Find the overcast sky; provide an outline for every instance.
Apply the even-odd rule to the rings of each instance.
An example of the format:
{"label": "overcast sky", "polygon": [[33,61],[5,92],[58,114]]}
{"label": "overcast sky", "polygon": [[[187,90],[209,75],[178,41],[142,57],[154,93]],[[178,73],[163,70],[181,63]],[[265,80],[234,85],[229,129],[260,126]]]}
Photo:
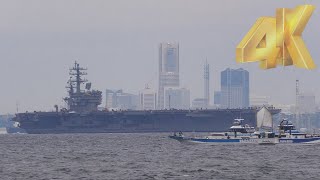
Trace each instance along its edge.
{"label": "overcast sky", "polygon": [[[116,89],[121,88],[128,92],[137,93],[144,88],[145,84],[149,83],[151,87],[157,89],[158,79],[157,75],[158,65],[158,43],[163,42],[180,42],[180,75],[182,87],[190,88],[192,98],[203,96],[203,63],[207,57],[211,70],[211,97],[214,90],[220,90],[220,72],[226,68],[246,68],[250,73],[250,94],[270,96],[273,103],[295,103],[295,79],[299,78],[301,82],[301,91],[314,93],[320,98],[320,73],[319,68],[312,71],[287,67],[281,67],[271,70],[259,70],[258,63],[240,64],[235,63],[235,48],[259,16],[275,16],[275,8],[284,7],[292,8],[300,4],[311,3],[320,8],[320,1],[292,0],[155,0],[47,0],[0,0],[0,78],[1,82],[0,105],[0,113],[11,113],[16,112],[16,103],[19,102],[19,111],[52,110],[54,104],[63,105],[62,98],[67,95],[65,86],[69,76],[68,69],[76,59],[83,66],[88,67],[88,78],[95,89],[104,90],[108,88]],[[304,39],[317,65],[320,66],[320,40],[319,36],[320,20],[319,9],[316,10],[304,32]]]}

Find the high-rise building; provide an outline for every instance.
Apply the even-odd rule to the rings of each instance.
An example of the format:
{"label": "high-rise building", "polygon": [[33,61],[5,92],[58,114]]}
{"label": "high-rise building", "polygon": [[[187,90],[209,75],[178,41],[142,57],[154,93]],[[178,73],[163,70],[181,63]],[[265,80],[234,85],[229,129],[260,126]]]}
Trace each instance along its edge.
{"label": "high-rise building", "polygon": [[161,43],[159,47],[159,79],[158,100],[158,109],[164,109],[165,93],[165,88],[168,87],[179,87],[179,44],[177,43]]}
{"label": "high-rise building", "polygon": [[206,102],[205,101],[205,106],[208,107],[209,105],[210,100],[210,96],[209,94],[210,90],[209,83],[210,79],[209,64],[208,65],[207,60],[204,66],[204,98]]}
{"label": "high-rise building", "polygon": [[154,90],[150,89],[147,86],[140,94],[140,109],[145,110],[155,110],[156,108],[156,94]]}
{"label": "high-rise building", "polygon": [[165,88],[165,108],[168,109],[173,109],[171,108],[178,109],[189,109],[190,107],[190,92],[188,89],[184,88]]}
{"label": "high-rise building", "polygon": [[225,108],[244,108],[249,107],[249,72],[241,68],[239,69],[231,69],[229,68],[221,72],[221,106]]}

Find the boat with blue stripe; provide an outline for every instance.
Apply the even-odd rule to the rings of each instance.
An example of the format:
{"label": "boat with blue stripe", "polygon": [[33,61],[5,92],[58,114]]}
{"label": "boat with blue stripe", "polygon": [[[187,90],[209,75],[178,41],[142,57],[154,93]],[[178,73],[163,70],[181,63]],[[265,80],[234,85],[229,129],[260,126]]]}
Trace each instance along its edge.
{"label": "boat with blue stripe", "polygon": [[255,131],[255,128],[243,123],[244,119],[235,119],[233,124],[230,128],[228,132],[220,133],[211,133],[207,136],[201,137],[188,137],[184,136],[182,132],[176,133],[174,133],[174,135],[168,137],[183,142],[204,143],[255,143],[253,144],[264,143],[273,144],[278,143],[278,139],[275,137],[275,133],[271,132],[259,132]]}
{"label": "boat with blue stripe", "polygon": [[290,121],[283,119],[278,127],[278,132],[274,132],[272,129],[273,125],[273,121],[271,113],[269,112],[267,108],[263,107],[257,114],[257,127],[252,127],[246,124],[243,124],[244,119],[235,119],[233,124],[230,128],[228,132],[211,133],[207,136],[197,137],[188,137],[184,136],[182,132],[169,136],[169,138],[177,140],[181,142],[206,143],[239,143],[262,144],[273,144],[302,143],[320,143],[320,135],[310,135],[299,131],[295,129],[294,125]]}
{"label": "boat with blue stripe", "polygon": [[281,121],[279,126],[279,134],[276,135],[279,137],[279,143],[320,143],[320,138],[319,134],[307,134],[303,132],[301,132],[295,129],[295,127],[292,122],[285,119]]}

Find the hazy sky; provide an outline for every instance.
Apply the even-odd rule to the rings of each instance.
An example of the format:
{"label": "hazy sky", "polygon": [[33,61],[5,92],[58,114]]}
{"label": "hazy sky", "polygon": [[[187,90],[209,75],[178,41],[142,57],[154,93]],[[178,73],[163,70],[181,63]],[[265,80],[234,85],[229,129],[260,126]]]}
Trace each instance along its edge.
{"label": "hazy sky", "polygon": [[[76,60],[89,69],[87,78],[92,82],[95,89],[104,90],[108,88],[121,88],[128,92],[137,93],[148,83],[156,90],[158,81],[157,73],[158,67],[158,43],[167,41],[180,43],[180,75],[182,87],[190,88],[192,98],[203,96],[203,63],[207,57],[211,67],[211,97],[214,90],[220,90],[220,72],[228,67],[237,68],[242,67],[250,71],[250,87],[251,94],[270,96],[273,103],[295,103],[295,79],[299,78],[301,82],[301,91],[308,92],[314,92],[320,98],[319,68],[312,71],[298,69],[291,67],[281,67],[271,70],[259,70],[258,63],[240,64],[235,63],[235,48],[259,16],[275,16],[275,9],[281,7],[292,8],[299,4],[311,3],[320,8],[320,1],[292,0],[155,0],[47,0],[0,0],[0,78],[1,82],[0,105],[0,113],[16,112],[16,102],[19,102],[19,111],[52,110],[54,104],[63,105],[62,98],[67,95],[65,86],[69,76],[68,69]],[[317,65],[320,66],[320,40],[319,36],[320,20],[320,9],[316,10],[304,32],[304,39]]]}

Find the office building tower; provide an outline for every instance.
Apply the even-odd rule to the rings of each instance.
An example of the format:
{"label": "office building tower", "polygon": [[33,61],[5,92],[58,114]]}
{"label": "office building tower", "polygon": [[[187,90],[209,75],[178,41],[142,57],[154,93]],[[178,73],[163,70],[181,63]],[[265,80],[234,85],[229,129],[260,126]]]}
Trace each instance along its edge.
{"label": "office building tower", "polygon": [[159,79],[158,100],[158,109],[164,109],[165,93],[165,88],[168,87],[179,87],[179,44],[177,43],[161,43],[159,47]]}
{"label": "office building tower", "polygon": [[248,108],[249,106],[249,72],[241,68],[239,69],[231,69],[229,68],[221,72],[221,106],[224,108]]}
{"label": "office building tower", "polygon": [[190,107],[190,92],[188,89],[182,88],[173,88],[169,87],[171,88],[165,88],[165,109],[189,109]]}

